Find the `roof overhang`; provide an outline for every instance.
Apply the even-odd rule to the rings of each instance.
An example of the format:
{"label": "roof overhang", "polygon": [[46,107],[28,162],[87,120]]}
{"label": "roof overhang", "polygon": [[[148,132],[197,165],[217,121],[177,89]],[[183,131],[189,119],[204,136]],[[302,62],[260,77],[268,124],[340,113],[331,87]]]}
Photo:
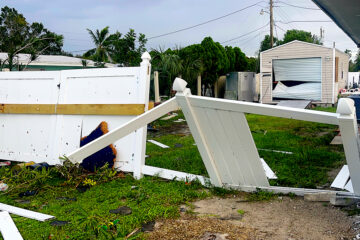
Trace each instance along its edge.
{"label": "roof overhang", "polygon": [[348,36],[355,42],[358,47],[360,47],[360,0],[313,0],[313,2],[329,16]]}

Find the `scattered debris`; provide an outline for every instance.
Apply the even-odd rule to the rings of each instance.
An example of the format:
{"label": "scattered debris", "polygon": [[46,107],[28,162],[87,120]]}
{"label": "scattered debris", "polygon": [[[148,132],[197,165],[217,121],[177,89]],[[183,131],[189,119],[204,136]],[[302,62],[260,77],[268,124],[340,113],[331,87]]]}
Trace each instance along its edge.
{"label": "scattered debris", "polygon": [[168,120],[177,116],[179,115],[176,113],[174,113],[170,114],[169,112],[169,115],[160,119],[161,120]]}
{"label": "scattered debris", "polygon": [[150,142],[154,144],[163,148],[170,148],[170,147],[166,145],[161,143],[154,140],[148,140],[148,142]]}
{"label": "scattered debris", "polygon": [[263,167],[265,171],[266,177],[269,179],[277,179],[277,176],[276,175],[264,160],[262,157],[261,160],[260,158]]}
{"label": "scattered debris", "polygon": [[28,204],[32,202],[30,200],[16,199],[15,202],[22,204]]}
{"label": "scattered debris", "polygon": [[352,183],[350,177],[350,173],[348,167],[348,165],[344,165],[341,169],[338,174],[334,180],[331,185],[332,188],[343,189],[348,190],[348,191],[353,193],[353,188]]}
{"label": "scattered debris", "polygon": [[0,191],[4,192],[5,191],[8,189],[8,185],[6,183],[0,182]]}
{"label": "scattered debris", "polygon": [[40,163],[36,163],[28,166],[27,167],[33,170],[37,169],[38,170],[42,170],[43,168],[48,169],[50,166],[48,163],[44,162]]}
{"label": "scattered debris", "polygon": [[341,135],[338,135],[334,137],[330,144],[331,145],[342,145],[343,144],[342,141]]}
{"label": "scattered debris", "polygon": [[5,212],[0,212],[0,231],[4,240],[21,240],[23,239],[20,233],[8,212],[4,211]]}
{"label": "scattered debris", "polygon": [[203,240],[227,240],[229,235],[229,234],[214,233],[206,232],[205,232],[204,236],[200,239]]}
{"label": "scattered debris", "polygon": [[178,119],[172,122],[178,123],[185,122],[187,121],[184,119],[180,119],[182,118]]}
{"label": "scattered debris", "polygon": [[174,146],[175,148],[179,148],[183,147],[183,145],[178,143],[177,142]]}
{"label": "scattered debris", "polygon": [[19,169],[30,166],[36,164],[36,163],[32,161],[30,162],[24,163],[20,163],[14,166],[13,168],[15,169]]}
{"label": "scattered debris", "polygon": [[27,190],[27,191],[20,193],[19,192],[19,197],[23,197],[32,196],[37,194],[37,191],[35,190]]}
{"label": "scattered debris", "polygon": [[57,220],[53,221],[49,224],[52,226],[63,226],[69,223],[68,221],[62,221]]}
{"label": "scattered debris", "polygon": [[76,187],[76,188],[78,192],[83,193],[90,189],[90,186],[86,185],[88,186],[80,186]]}
{"label": "scattered debris", "polygon": [[77,201],[77,198],[73,197],[75,198],[61,197],[57,197],[56,200],[60,200],[73,201]]}
{"label": "scattered debris", "polygon": [[151,132],[155,132],[159,131],[159,130],[155,128],[155,126],[148,124],[147,129],[147,131]]}
{"label": "scattered debris", "polygon": [[267,151],[280,153],[287,154],[293,154],[293,152],[281,151],[277,150],[265,149],[258,148],[258,150],[263,151]]}
{"label": "scattered debris", "polygon": [[3,161],[5,162],[0,162],[0,167],[5,166],[10,166],[11,164],[11,162],[9,161]]}
{"label": "scattered debris", "polygon": [[[113,145],[111,143],[110,145],[102,149],[86,158],[82,161],[81,166],[85,169],[92,172],[100,168],[106,164],[108,164],[109,168],[113,168],[114,167],[114,163],[116,160],[116,156],[117,152]],[[109,132],[108,129],[108,124],[104,121],[99,124],[99,125],[96,129],[91,132],[88,136],[82,138],[80,142],[80,147],[81,147],[89,143],[105,134]]]}
{"label": "scattered debris", "polygon": [[155,221],[152,221],[142,224],[141,231],[144,232],[150,232],[154,230],[155,225]]}
{"label": "scattered debris", "polygon": [[132,213],[132,209],[126,206],[123,206],[116,209],[110,210],[109,209],[109,213],[117,214],[126,215],[130,215]]}

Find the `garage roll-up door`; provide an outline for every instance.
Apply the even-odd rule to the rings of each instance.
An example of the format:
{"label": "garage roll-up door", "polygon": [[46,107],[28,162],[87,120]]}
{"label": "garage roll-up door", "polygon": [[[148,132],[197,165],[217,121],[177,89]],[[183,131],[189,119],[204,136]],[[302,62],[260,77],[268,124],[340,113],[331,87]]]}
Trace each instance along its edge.
{"label": "garage roll-up door", "polygon": [[273,60],[274,81],[278,82],[274,90],[273,88],[273,98],[286,99],[297,99],[312,100],[321,101],[321,58],[298,58],[296,59],[279,59]]}
{"label": "garage roll-up door", "polygon": [[274,71],[275,81],[290,81],[313,82],[321,82],[321,58],[300,58],[296,59],[279,59],[273,60],[273,65]]}

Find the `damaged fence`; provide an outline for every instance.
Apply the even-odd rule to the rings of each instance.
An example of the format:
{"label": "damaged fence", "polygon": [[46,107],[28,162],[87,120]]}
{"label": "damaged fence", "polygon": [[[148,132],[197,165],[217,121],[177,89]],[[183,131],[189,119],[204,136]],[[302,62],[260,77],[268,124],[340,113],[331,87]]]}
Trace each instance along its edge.
{"label": "damaged fence", "polygon": [[[354,103],[349,99],[340,99],[338,106],[337,113],[332,113],[267,105],[204,97],[192,96],[184,80],[177,78],[174,83],[173,88],[177,92],[176,96],[155,108],[133,119],[83,147],[67,155],[72,162],[79,162],[108,145],[153,121],[167,113],[181,107],[207,170],[210,177],[209,181],[216,186],[235,188],[246,191],[254,191],[258,188],[275,192],[289,193],[291,192],[301,196],[307,193],[327,191],[328,190],[305,189],[270,186],[244,114],[248,113],[308,121],[335,125],[339,125],[341,130],[346,158],[355,195],[360,195],[360,161],[359,140]],[[179,178],[191,180],[197,178],[203,183],[207,181],[204,177],[175,171],[148,166],[145,163],[145,157],[138,162],[134,162],[133,170],[135,178],[140,178],[143,174],[150,175],[158,175],[167,179]],[[347,195],[354,195],[347,192],[338,192]]]}
{"label": "damaged fence", "polygon": [[[0,159],[16,161],[23,161],[46,162],[50,164],[58,164],[64,153],[72,152],[80,147],[80,140],[88,135],[105,120],[110,131],[145,112],[148,108],[150,77],[150,56],[147,52],[142,55],[142,61],[140,67],[108,68],[38,72],[0,72]],[[117,151],[115,166],[132,171],[133,162],[138,162],[145,157],[146,129],[143,124],[134,132],[121,139],[116,139],[112,143]]]}

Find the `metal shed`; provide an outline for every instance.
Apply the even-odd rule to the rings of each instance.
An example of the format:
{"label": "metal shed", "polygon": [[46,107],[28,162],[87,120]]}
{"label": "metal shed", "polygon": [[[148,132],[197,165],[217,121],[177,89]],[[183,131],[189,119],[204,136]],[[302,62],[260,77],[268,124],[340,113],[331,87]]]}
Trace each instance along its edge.
{"label": "metal shed", "polygon": [[340,88],[344,88],[348,77],[348,72],[349,56],[337,49],[296,40],[265,51],[260,53],[260,103],[274,103],[284,99],[306,100],[310,100],[316,103],[329,104],[333,104],[337,102],[337,96]]}

